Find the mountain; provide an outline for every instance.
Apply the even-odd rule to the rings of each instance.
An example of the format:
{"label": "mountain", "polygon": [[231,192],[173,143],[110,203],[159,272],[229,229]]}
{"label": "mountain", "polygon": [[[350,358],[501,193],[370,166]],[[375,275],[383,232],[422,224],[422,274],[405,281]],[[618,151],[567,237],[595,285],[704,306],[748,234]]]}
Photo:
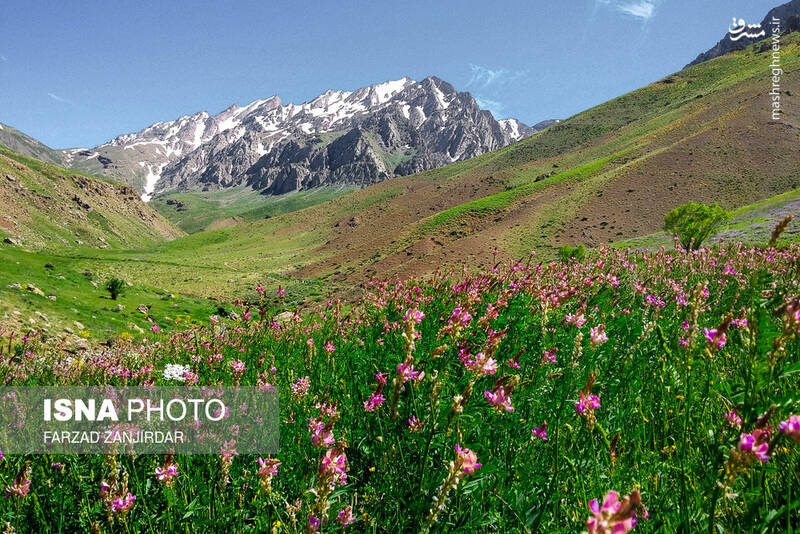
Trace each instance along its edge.
{"label": "mountain", "polygon": [[50,148],[39,141],[10,126],[0,123],[0,145],[6,146],[12,150],[24,155],[57,165],[63,164],[63,155],[58,151]]}
{"label": "mountain", "polygon": [[127,181],[149,198],[155,193],[170,191],[212,190],[242,185],[270,194],[309,189],[321,185],[369,185],[395,176],[406,175],[470,158],[510,144],[537,131],[513,119],[498,121],[487,111],[481,109],[469,93],[458,92],[449,84],[434,76],[418,82],[407,78],[366,87],[352,92],[329,91],[302,105],[285,104],[276,96],[241,107],[234,105],[214,117],[205,112],[153,125],[137,133],[123,135],[92,149],[71,149],[63,152],[66,164],[70,167]]}
{"label": "mountain", "polygon": [[[51,248],[59,250],[82,245],[97,248],[129,248],[147,246],[183,235],[163,217],[140,200],[139,195],[131,186],[52,165],[0,146],[0,237],[14,243],[33,249]],[[27,148],[37,147],[27,142]]]}
{"label": "mountain", "polygon": [[[741,50],[758,41],[771,37],[774,19],[780,19],[780,32],[795,31],[800,29],[800,0],[792,0],[792,1],[772,9],[761,22],[760,28],[750,33],[760,33],[761,28],[766,32],[764,36],[753,38],[745,35],[734,41],[730,32],[725,35],[713,48],[701,54],[693,61],[686,66],[689,67],[737,50]],[[733,34],[738,36],[738,31]]]}

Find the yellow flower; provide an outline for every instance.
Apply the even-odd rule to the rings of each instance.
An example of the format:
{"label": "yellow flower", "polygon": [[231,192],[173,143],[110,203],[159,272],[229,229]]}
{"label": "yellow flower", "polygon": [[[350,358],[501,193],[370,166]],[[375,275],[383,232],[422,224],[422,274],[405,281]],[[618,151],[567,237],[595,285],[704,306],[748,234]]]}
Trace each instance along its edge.
{"label": "yellow flower", "polygon": [[375,466],[371,466],[369,469],[369,472],[375,472]]}

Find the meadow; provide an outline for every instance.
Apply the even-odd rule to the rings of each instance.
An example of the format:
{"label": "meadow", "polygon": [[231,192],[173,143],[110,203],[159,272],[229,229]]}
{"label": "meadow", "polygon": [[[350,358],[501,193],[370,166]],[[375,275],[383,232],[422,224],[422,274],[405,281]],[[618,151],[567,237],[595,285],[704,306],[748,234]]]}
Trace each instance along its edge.
{"label": "meadow", "polygon": [[0,369],[3,385],[79,384],[248,385],[278,389],[281,403],[281,448],[274,457],[238,455],[233,447],[212,456],[4,456],[0,462],[0,481],[7,495],[0,499],[0,526],[11,532],[446,532],[790,532],[800,526],[800,286],[800,246],[761,247],[732,243],[688,253],[669,246],[653,252],[599,248],[579,262],[540,262],[534,253],[516,262],[499,262],[482,274],[437,274],[427,279],[367,282],[362,301],[352,308],[335,301],[308,315],[280,314],[286,295],[257,285],[230,318],[213,315],[201,323],[153,323],[144,341],[125,340],[68,358],[35,332],[1,332]]}

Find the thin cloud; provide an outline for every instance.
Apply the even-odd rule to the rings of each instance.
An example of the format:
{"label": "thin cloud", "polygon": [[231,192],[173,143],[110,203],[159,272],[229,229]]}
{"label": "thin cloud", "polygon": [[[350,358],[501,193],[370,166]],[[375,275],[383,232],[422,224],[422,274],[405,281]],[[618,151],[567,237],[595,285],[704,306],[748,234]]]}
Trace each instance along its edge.
{"label": "thin cloud", "polygon": [[595,0],[595,6],[611,6],[620,13],[640,19],[645,23],[655,16],[657,5],[660,0]]}
{"label": "thin cloud", "polygon": [[510,71],[506,69],[493,69],[482,65],[470,64],[471,77],[467,83],[467,87],[478,88],[487,88],[493,86],[497,86],[505,84],[520,78],[525,75],[525,71]]}
{"label": "thin cloud", "polygon": [[481,109],[489,110],[496,119],[503,118],[504,114],[505,108],[504,104],[496,100],[475,96],[475,100],[478,105]]}
{"label": "thin cloud", "polygon": [[62,103],[71,104],[71,101],[58,95],[51,92],[49,92],[48,95],[51,99],[57,102]]}
{"label": "thin cloud", "polygon": [[616,7],[623,13],[646,20],[649,20],[654,15],[655,9],[655,4],[649,1],[645,0],[642,1],[619,5]]}
{"label": "thin cloud", "polygon": [[0,54],[0,61],[3,62],[8,62],[7,56]]}

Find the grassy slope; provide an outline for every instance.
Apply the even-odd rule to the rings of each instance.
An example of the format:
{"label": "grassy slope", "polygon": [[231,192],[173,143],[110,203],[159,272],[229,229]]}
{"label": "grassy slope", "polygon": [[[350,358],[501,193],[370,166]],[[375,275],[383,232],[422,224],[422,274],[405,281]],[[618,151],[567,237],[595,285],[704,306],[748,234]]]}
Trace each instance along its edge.
{"label": "grassy slope", "polygon": [[195,233],[209,228],[226,226],[239,221],[253,221],[272,217],[322,203],[354,190],[354,187],[322,187],[311,190],[276,196],[264,195],[245,187],[236,187],[219,191],[168,193],[155,198],[150,202],[150,206],[157,210],[179,228],[188,233]]}
{"label": "grassy slope", "polygon": [[88,246],[104,246],[128,248],[150,246],[160,241],[182,235],[168,221],[141,202],[134,190],[127,185],[61,168],[20,154],[0,145],[0,208],[0,232],[17,237],[29,248],[68,247],[81,242]]}
{"label": "grassy slope", "polygon": [[[150,324],[136,308],[141,304],[151,305],[151,317],[162,325],[186,315],[203,319],[216,310],[216,304],[207,300],[180,296],[164,299],[171,291],[156,289],[162,286],[156,277],[137,278],[111,264],[98,264],[90,259],[103,247],[116,250],[138,247],[150,247],[182,234],[164,218],[141,201],[138,194],[129,186],[65,169],[27,157],[0,146],[0,239],[9,236],[22,242],[21,247],[0,242],[0,325],[13,328],[26,327],[44,328],[52,335],[63,335],[62,328],[66,326],[78,333],[73,321],[82,322],[91,338],[102,338],[128,330],[135,334],[134,324],[143,329]],[[104,287],[108,279],[119,276],[133,283],[117,303],[106,298]],[[40,289],[47,295],[41,296],[23,288],[32,285]],[[116,304],[123,304],[126,309],[116,312]],[[91,280],[84,276],[85,271],[91,274]],[[9,287],[18,284],[24,289]]]}
{"label": "grassy slope", "polygon": [[[126,273],[183,292],[200,295],[235,295],[258,281],[289,286],[288,277],[297,281],[296,295],[303,295],[312,279],[331,287],[351,288],[368,277],[418,276],[438,268],[485,267],[493,260],[489,250],[497,247],[501,257],[518,257],[536,248],[545,258],[563,243],[592,245],[629,239],[659,231],[665,212],[688,200],[719,201],[729,210],[800,187],[800,115],[787,94],[782,122],[771,122],[763,67],[768,55],[754,47],[698,65],[582,113],[515,145],[463,162],[408,177],[394,179],[297,212],[200,233],[137,252],[95,251],[95,260],[117,265]],[[782,58],[785,86],[800,82],[798,33],[783,38]]]}
{"label": "grassy slope", "polygon": [[4,124],[0,124],[0,144],[24,155],[38,159],[49,163],[58,164],[63,164],[63,157],[61,153],[49,147],[16,129]]}
{"label": "grassy slope", "polygon": [[[146,285],[136,284],[127,288],[117,301],[111,300],[104,288],[106,280],[119,275],[113,267],[101,266],[91,261],[52,255],[47,253],[32,253],[16,248],[0,248],[0,260],[4,266],[0,270],[0,322],[7,328],[22,327],[35,328],[50,335],[64,335],[63,327],[71,328],[76,336],[81,334],[81,328],[75,325],[74,320],[83,325],[83,336],[95,340],[103,340],[126,331],[138,337],[136,326],[146,331],[153,323],[165,327],[177,320],[186,320],[191,317],[204,319],[216,312],[216,305],[208,300],[181,296]],[[148,314],[152,322],[136,308],[143,304],[151,307]],[[27,289],[31,284],[47,295],[41,296]],[[18,283],[23,289],[8,287]],[[116,310],[119,304],[124,306],[123,310]],[[52,294],[56,300],[49,299]]]}

